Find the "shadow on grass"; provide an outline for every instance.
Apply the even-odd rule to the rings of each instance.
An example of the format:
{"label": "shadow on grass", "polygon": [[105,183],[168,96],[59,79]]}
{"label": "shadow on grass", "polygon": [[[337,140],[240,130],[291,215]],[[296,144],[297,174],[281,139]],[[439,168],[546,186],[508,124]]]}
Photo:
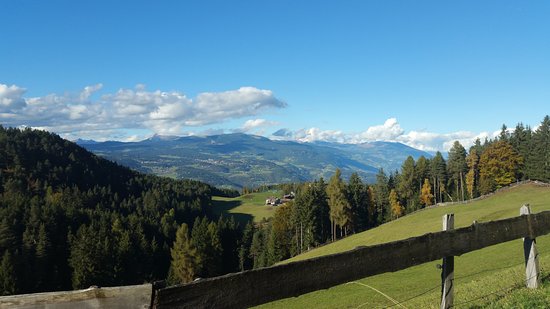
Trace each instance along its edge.
{"label": "shadow on grass", "polygon": [[229,213],[230,210],[237,207],[243,203],[240,201],[234,201],[236,200],[227,201],[213,200],[212,202],[213,210],[213,214],[217,217],[223,214],[224,218],[232,217],[243,226],[248,222],[253,220],[253,216],[249,214],[239,213]]}

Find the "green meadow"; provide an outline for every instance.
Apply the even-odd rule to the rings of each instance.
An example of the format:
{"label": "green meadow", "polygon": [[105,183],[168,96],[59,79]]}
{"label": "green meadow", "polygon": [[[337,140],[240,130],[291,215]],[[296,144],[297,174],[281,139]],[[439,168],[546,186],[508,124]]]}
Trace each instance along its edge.
{"label": "green meadow", "polygon": [[[519,209],[523,204],[530,203],[532,212],[550,210],[550,188],[540,187],[531,183],[500,192],[486,199],[462,205],[445,206],[423,210],[364,232],[310,251],[283,262],[284,263],[350,250],[358,246],[367,246],[421,235],[430,232],[441,231],[442,216],[447,213],[455,213],[455,228],[471,225],[473,221],[484,222],[511,217],[519,215]],[[525,278],[523,262],[523,248],[521,240],[515,240],[465,254],[455,258],[455,306],[459,308],[510,307],[538,308],[550,302],[550,281],[543,279],[543,288],[535,291],[522,288]],[[261,308],[369,308],[438,308],[440,300],[440,270],[436,267],[442,261],[434,261],[396,272],[382,274],[293,298],[262,305]],[[541,269],[545,277],[550,266],[550,235],[537,238]]]}
{"label": "green meadow", "polygon": [[234,216],[236,220],[242,223],[252,220],[255,222],[259,222],[264,218],[269,218],[273,216],[277,206],[271,206],[265,205],[266,199],[271,196],[280,197],[282,196],[282,191],[276,190],[270,190],[270,191],[248,194],[233,198],[217,197],[213,197],[213,213],[218,216],[222,214]]}

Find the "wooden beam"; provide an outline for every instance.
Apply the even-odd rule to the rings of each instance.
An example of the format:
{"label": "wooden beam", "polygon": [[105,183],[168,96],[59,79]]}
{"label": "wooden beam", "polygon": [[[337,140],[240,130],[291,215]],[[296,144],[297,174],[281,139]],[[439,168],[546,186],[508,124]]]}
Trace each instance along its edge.
{"label": "wooden beam", "polygon": [[[454,256],[448,256],[443,258],[442,269],[442,282],[441,309],[447,309],[453,307],[454,293]],[[443,216],[443,231],[449,231],[454,229],[454,214],[447,214]]]}
{"label": "wooden beam", "polygon": [[[540,270],[539,265],[538,254],[536,246],[536,241],[534,237],[528,236],[523,238],[524,255],[525,259],[526,275],[526,287],[534,289],[540,287]],[[520,215],[530,215],[531,211],[528,203],[520,208]],[[530,223],[528,220],[528,224],[530,227]]]}
{"label": "wooden beam", "polygon": [[448,256],[456,256],[489,246],[529,236],[533,238],[550,232],[550,210],[539,213],[484,223],[480,223],[467,227],[454,230],[427,234],[417,237],[366,247],[360,247],[346,252],[265,268],[196,281],[188,284],[169,287],[158,290],[154,293],[153,308],[196,308],[205,307],[228,308],[240,308],[253,306],[318,290],[325,289],[347,282],[387,272],[393,272]]}

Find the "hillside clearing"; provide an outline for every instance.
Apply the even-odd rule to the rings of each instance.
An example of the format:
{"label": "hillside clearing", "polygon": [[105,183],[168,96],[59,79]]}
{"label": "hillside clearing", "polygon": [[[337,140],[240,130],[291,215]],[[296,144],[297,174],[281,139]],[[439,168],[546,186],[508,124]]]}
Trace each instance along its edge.
{"label": "hillside clearing", "polygon": [[279,197],[283,195],[282,191],[276,190],[271,190],[264,192],[254,193],[248,194],[233,198],[217,197],[212,197],[213,211],[214,215],[218,216],[221,215],[229,215],[234,216],[237,221],[244,224],[251,220],[254,222],[259,222],[264,218],[270,218],[274,215],[275,209],[279,206],[271,206],[265,205],[266,199],[271,196]]}
{"label": "hillside clearing", "polygon": [[[468,204],[435,208],[416,213],[373,229],[311,251],[284,262],[304,259],[353,249],[357,246],[371,245],[420,235],[441,230],[441,216],[446,213],[455,213],[455,228],[469,226],[474,221],[483,222],[517,216],[521,204],[530,203],[533,213],[550,209],[550,189],[532,184],[526,184],[495,195],[487,199]],[[372,289],[374,288],[386,294],[399,302],[405,301],[403,307],[438,307],[440,294],[440,270],[435,267],[439,262],[431,262],[398,272],[382,274],[332,288],[307,294],[302,296],[271,303],[261,306],[267,308],[300,308],[305,307],[332,308],[371,308],[395,305],[392,301]],[[455,303],[461,307],[490,303],[496,298],[510,291],[512,287],[520,285],[524,278],[522,245],[520,239],[469,253],[455,259]],[[550,264],[550,235],[537,238],[541,258],[540,262],[543,270]],[[490,297],[479,298],[492,292]],[[478,299],[472,302],[463,303],[473,299]]]}

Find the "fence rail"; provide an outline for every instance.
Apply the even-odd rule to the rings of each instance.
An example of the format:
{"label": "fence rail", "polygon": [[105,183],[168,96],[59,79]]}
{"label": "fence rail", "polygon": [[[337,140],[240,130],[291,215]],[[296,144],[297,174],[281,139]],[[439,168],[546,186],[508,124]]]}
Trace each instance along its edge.
{"label": "fence rail", "polygon": [[464,228],[427,234],[417,237],[366,247],[359,247],[353,250],[302,261],[196,281],[188,284],[156,289],[154,289],[152,303],[154,308],[196,308],[201,307],[238,308],[249,307],[330,287],[347,282],[383,273],[396,271],[449,256],[456,256],[497,244],[525,237],[532,238],[550,233],[550,211],[483,223],[476,223]]}

